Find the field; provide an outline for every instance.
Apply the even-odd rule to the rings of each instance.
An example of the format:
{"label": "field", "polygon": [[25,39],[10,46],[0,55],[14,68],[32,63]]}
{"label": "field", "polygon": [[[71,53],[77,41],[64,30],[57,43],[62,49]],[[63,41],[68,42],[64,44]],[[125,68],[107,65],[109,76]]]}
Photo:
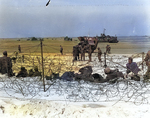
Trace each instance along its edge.
{"label": "field", "polygon": [[[13,53],[14,51],[18,51],[18,45],[22,46],[21,47],[22,53],[40,53],[40,41],[27,41],[27,38],[21,38],[19,42],[18,39],[0,39],[0,51],[1,53],[6,50],[9,52],[7,53]],[[61,37],[59,38],[44,38],[43,45],[43,49],[44,53],[59,53],[60,47],[60,45],[62,45],[64,50],[64,54],[71,53],[72,53],[73,49],[73,46],[77,45],[79,42],[80,41],[76,38],[73,38],[73,41],[66,41],[62,40],[65,38]],[[130,54],[139,52],[140,51],[136,51],[140,49],[137,45],[125,42],[120,42],[118,43],[98,43],[98,46],[96,47],[100,47],[102,51],[103,52],[104,52],[106,48],[105,48],[107,44],[109,44],[110,45],[112,50],[111,52],[117,54]],[[97,52],[97,50],[94,51]]]}

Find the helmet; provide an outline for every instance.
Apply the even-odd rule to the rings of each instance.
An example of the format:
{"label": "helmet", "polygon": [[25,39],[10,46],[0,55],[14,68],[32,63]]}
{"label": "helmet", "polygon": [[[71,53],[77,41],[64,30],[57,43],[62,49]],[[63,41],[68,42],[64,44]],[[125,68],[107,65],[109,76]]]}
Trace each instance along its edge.
{"label": "helmet", "polygon": [[104,69],[104,72],[107,73],[105,74],[110,73],[110,67],[109,69],[108,67]]}

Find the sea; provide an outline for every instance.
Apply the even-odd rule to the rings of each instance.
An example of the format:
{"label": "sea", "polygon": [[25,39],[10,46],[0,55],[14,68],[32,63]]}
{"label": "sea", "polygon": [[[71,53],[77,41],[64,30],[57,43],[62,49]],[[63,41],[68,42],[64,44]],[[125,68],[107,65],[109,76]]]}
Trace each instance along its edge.
{"label": "sea", "polygon": [[133,53],[137,53],[146,52],[144,53],[148,52],[149,49],[150,51],[150,36],[122,36],[118,37],[119,42],[122,42],[131,44],[133,46],[132,50],[130,49],[125,49],[127,50],[122,52],[128,53],[132,52]]}

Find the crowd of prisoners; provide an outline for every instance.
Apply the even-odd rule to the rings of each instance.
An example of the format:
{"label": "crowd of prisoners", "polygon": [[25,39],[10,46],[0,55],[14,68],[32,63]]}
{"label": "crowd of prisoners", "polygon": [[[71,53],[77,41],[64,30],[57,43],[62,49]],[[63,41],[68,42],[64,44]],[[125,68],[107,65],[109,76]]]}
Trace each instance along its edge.
{"label": "crowd of prisoners", "polygon": [[[82,80],[94,82],[98,82],[102,83],[111,81],[112,80],[116,80],[119,78],[125,79],[129,77],[127,76],[131,77],[131,79],[136,81],[140,81],[140,77],[138,73],[141,71],[136,62],[133,62],[133,58],[129,57],[128,59],[128,63],[126,65],[126,73],[125,75],[117,69],[113,70],[108,67],[106,67],[105,66],[104,71],[106,75],[106,78],[102,77],[100,73],[93,73],[92,67],[91,66],[87,66],[80,68],[78,73],[74,73],[74,71],[64,72],[62,76],[60,77],[59,78],[59,73],[53,73],[53,78],[61,79],[64,80],[68,81],[77,80]],[[2,57],[0,57],[0,73],[2,74],[6,74],[10,77],[14,76],[19,77],[29,77],[42,76],[41,71],[40,73],[37,66],[36,66],[32,69],[28,70],[27,71],[25,67],[21,67],[19,72],[15,74],[12,69],[12,58],[8,57],[7,55],[7,51],[4,51]],[[147,80],[150,79],[150,61],[149,63],[150,57],[150,51],[148,51],[144,60],[142,63],[145,61],[147,66],[147,71],[144,76],[143,78]],[[101,63],[102,62],[101,57],[102,53],[100,48],[98,46],[98,55],[99,63]],[[111,49],[111,48],[108,44],[106,47],[106,52],[104,53],[110,53]],[[60,46],[60,52],[63,56],[63,48],[64,47]],[[21,48],[22,47],[18,46],[19,53],[21,53]],[[74,60],[78,60],[79,58],[77,54],[77,57],[74,57]],[[46,79],[51,79],[50,77],[46,76]],[[81,56],[82,58],[82,53]]]}

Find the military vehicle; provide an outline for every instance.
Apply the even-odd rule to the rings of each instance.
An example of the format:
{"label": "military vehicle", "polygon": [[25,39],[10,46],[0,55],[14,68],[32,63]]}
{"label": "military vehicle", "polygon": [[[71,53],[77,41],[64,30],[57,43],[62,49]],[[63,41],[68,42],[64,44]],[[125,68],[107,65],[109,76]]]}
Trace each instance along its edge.
{"label": "military vehicle", "polygon": [[67,36],[63,39],[66,41],[72,41],[72,38],[70,38]]}
{"label": "military vehicle", "polygon": [[83,45],[87,48],[86,51],[88,54],[89,50],[89,46],[91,46],[91,47],[92,54],[97,47],[98,42],[98,38],[96,37],[90,37],[84,36],[82,37],[78,37],[78,38],[80,41],[81,42],[77,45]]}
{"label": "military vehicle", "polygon": [[88,53],[89,55],[89,61],[91,61],[91,55],[97,47],[98,41],[97,37],[90,37],[85,36],[81,37],[78,37],[78,38],[80,41],[81,42],[77,44],[79,45],[73,46],[73,52],[74,60],[77,60],[77,58],[79,55],[79,53],[83,52],[84,49],[84,53]]}

